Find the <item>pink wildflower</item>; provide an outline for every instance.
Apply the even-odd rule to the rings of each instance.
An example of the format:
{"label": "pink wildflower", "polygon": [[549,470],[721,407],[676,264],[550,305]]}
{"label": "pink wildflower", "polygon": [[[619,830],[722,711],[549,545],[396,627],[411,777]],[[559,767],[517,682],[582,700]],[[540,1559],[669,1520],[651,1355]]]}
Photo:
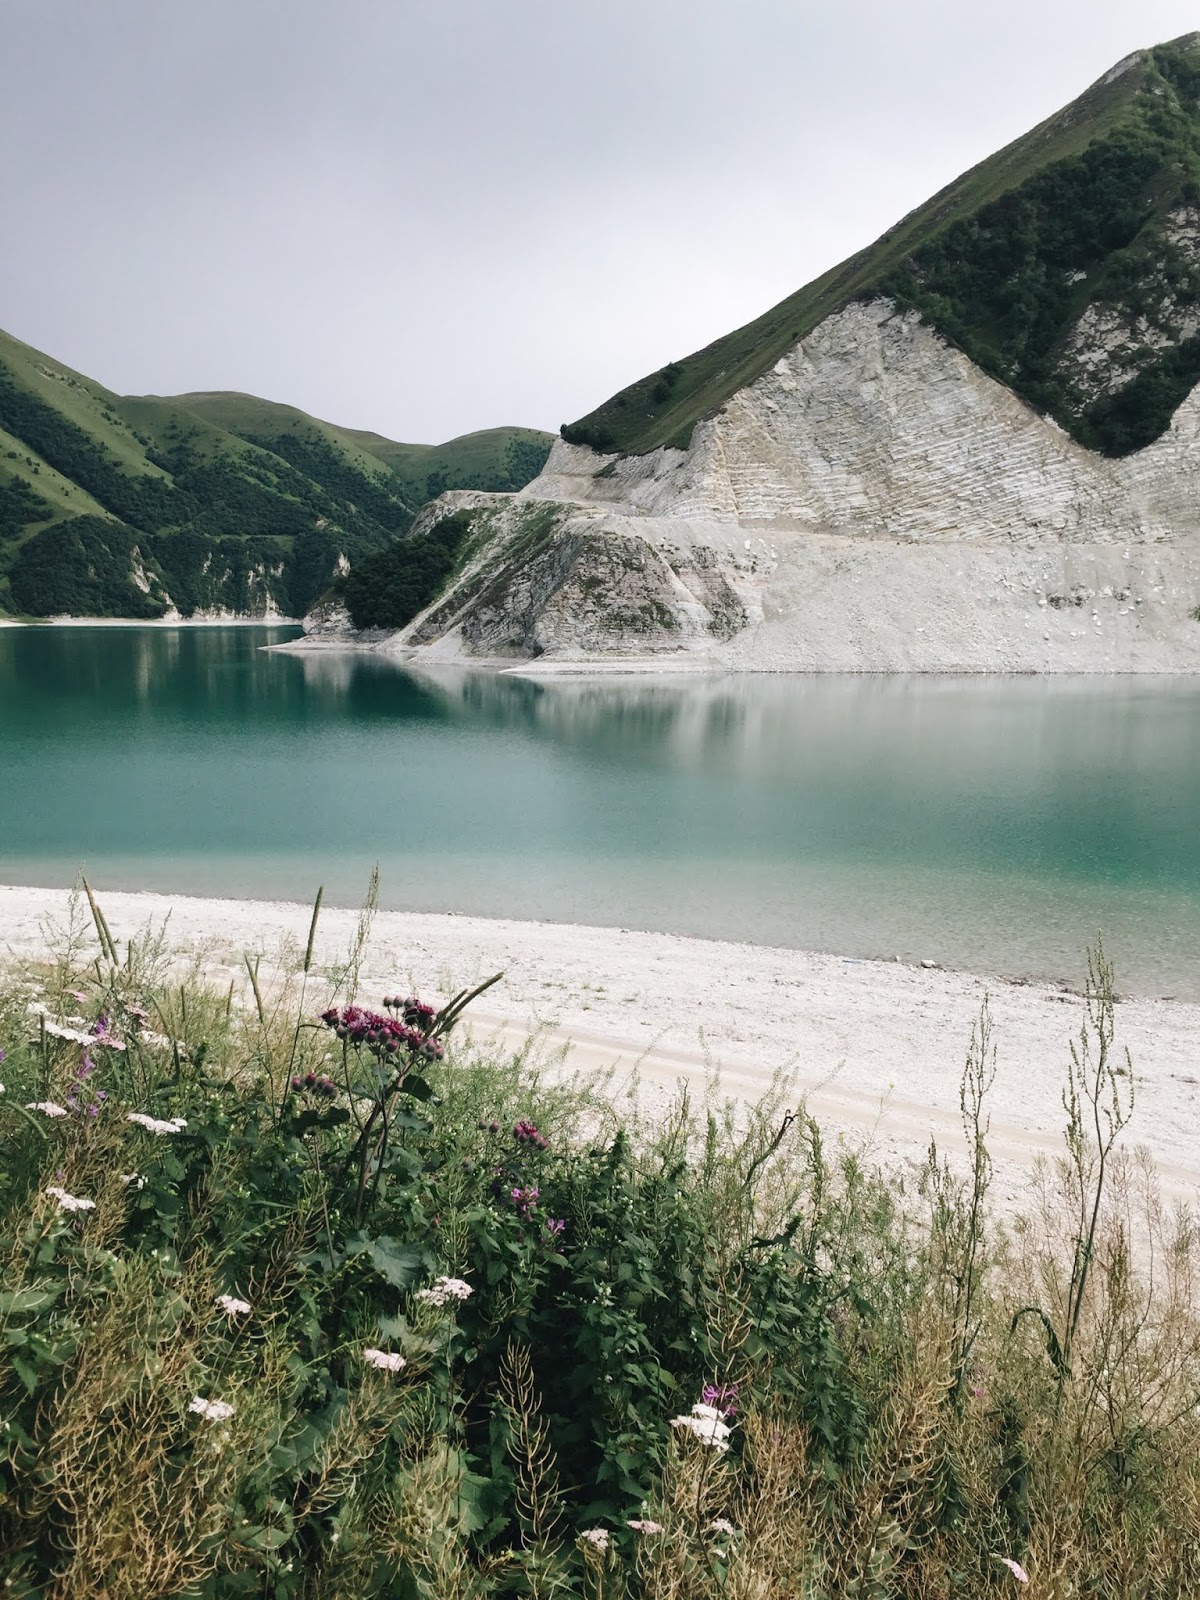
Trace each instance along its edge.
{"label": "pink wildflower", "polygon": [[1019,1583],[1026,1584],[1030,1581],[1028,1573],[1021,1564],[1012,1558],[1000,1555],[995,1556],[1004,1566],[1008,1568]]}
{"label": "pink wildflower", "polygon": [[731,1421],[737,1414],[738,1385],[733,1384],[719,1386],[706,1385],[702,1392],[702,1403],[720,1413],[726,1421]]}
{"label": "pink wildflower", "polygon": [[110,1020],[106,1013],[101,1015],[91,1029],[91,1036],[94,1043],[118,1051],[124,1051],[126,1047],[123,1041],[111,1031]]}

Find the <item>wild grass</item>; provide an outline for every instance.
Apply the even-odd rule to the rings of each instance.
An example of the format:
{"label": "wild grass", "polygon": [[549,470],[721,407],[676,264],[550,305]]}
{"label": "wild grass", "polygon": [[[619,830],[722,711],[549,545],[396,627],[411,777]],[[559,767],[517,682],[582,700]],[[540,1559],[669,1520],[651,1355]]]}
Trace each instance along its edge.
{"label": "wild grass", "polygon": [[1099,951],[1090,961],[1086,1023],[1064,1068],[1064,1155],[1038,1171],[1024,1215],[1001,1222],[990,1211],[986,1102],[999,1050],[986,1009],[963,1056],[964,1162],[931,1148],[919,1171],[876,1171],[842,1148],[831,1156],[815,1123],[779,1089],[756,1108],[681,1094],[668,1117],[650,1120],[598,1078],[570,1078],[529,1050],[501,1058],[457,1043],[450,1024],[469,996],[424,1010],[409,996],[372,997],[372,1017],[351,1010],[370,918],[337,968],[316,970],[312,943],[281,969],[249,960],[244,984],[220,991],[154,929],[121,946],[84,893],[40,965],[7,973],[0,994],[0,1342],[0,1579],[14,1600],[282,1597],[299,1600],[482,1600],[511,1596],[668,1600],[982,1596],[1179,1597],[1200,1591],[1200,1312],[1195,1219],[1162,1207],[1151,1166],[1125,1150],[1132,1078],[1116,1041],[1112,970]]}

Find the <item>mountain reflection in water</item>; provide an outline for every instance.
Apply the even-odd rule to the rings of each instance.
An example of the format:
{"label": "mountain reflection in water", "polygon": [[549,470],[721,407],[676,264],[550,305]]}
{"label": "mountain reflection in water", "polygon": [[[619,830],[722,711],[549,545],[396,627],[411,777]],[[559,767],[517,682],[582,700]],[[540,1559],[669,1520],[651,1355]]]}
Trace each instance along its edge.
{"label": "mountain reflection in water", "polygon": [[1194,822],[1200,797],[1200,687],[1185,679],[900,678],[791,676],[524,678],[454,669],[409,671],[378,655],[264,653],[259,629],[0,629],[0,881],[68,883],[82,861],[100,885],[306,899],[322,880],[332,901],[355,903],[378,859],[384,905],[636,926],[869,955],[923,957],[986,971],[1078,976],[1083,946],[1102,929],[1125,986],[1192,995],[1200,992],[1200,847]]}

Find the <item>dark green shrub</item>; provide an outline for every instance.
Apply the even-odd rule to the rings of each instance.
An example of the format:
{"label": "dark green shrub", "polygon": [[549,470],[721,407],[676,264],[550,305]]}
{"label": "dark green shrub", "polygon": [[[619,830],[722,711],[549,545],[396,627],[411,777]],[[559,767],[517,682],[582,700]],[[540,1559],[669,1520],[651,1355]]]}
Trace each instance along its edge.
{"label": "dark green shrub", "polygon": [[12,593],[19,609],[35,617],[60,614],[154,618],[163,614],[164,603],[135,586],[131,576],[137,535],[128,527],[93,516],[72,518],[47,528],[21,546],[9,574]]}
{"label": "dark green shrub", "polygon": [[463,510],[444,517],[420,537],[396,541],[384,550],[366,558],[336,585],[336,591],[344,600],[356,628],[400,629],[435,599],[454,568],[473,521],[473,512]]}

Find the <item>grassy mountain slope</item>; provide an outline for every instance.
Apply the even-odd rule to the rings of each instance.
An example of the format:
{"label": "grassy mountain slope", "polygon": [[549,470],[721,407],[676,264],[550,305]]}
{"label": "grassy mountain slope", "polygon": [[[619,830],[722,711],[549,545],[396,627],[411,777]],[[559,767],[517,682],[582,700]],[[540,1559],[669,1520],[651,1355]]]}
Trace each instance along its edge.
{"label": "grassy mountain slope", "polygon": [[476,431],[437,446],[397,443],[372,433],[347,430],[345,435],[382,462],[423,501],[449,489],[520,488],[539,471],[547,453],[548,436],[537,430],[508,427]]}
{"label": "grassy mountain slope", "polygon": [[[13,338],[0,333],[0,608],[33,614],[158,615],[172,602],[186,615],[196,609],[262,610],[266,605],[300,615],[327,585],[344,557],[354,563],[402,535],[419,506],[444,487],[517,488],[539,470],[549,445],[549,436],[522,429],[500,429],[437,447],[409,446],[325,424],[292,407],[237,394],[123,397]],[[394,469],[389,454],[412,470]]]}
{"label": "grassy mountain slope", "polygon": [[344,428],[312,417],[294,407],[233,392],[211,392],[176,396],[172,402],[227,432],[276,450],[291,460],[303,445],[324,445],[346,459],[364,476],[389,480],[414,507],[450,488],[518,489],[539,471],[548,449],[549,436],[538,430],[502,427],[467,434],[438,445],[404,444],[369,431]]}
{"label": "grassy mountain slope", "polygon": [[564,439],[605,451],[640,454],[664,445],[686,449],[696,422],[764,374],[793,344],[850,301],[885,294],[915,309],[984,367],[1093,448],[1117,455],[1155,438],[1200,372],[1191,314],[1200,291],[1200,34],[1193,34],[1120,62],[1073,103],[948,186],[876,242],[737,331],[632,385],[562,432]]}

